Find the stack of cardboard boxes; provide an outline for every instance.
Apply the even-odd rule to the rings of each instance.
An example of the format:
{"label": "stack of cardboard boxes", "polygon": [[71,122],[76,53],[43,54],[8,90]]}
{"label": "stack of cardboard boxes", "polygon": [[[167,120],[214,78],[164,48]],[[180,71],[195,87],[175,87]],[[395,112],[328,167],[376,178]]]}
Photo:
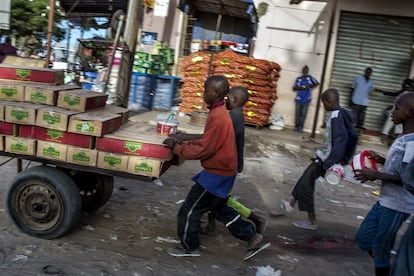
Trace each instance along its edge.
{"label": "stack of cardboard boxes", "polygon": [[[76,86],[62,85],[63,79],[63,71],[44,69],[40,70],[36,68],[36,78],[31,78],[31,68],[26,68],[0,65],[0,151],[23,155],[36,156],[40,159],[48,159],[111,170],[122,171],[127,173],[155,177],[159,177],[169,164],[172,157],[171,151],[162,145],[165,136],[158,134],[154,126],[144,125],[138,125],[128,122],[128,109],[115,106],[106,105],[108,95],[81,89]],[[18,74],[19,70],[25,70],[25,78]],[[15,73],[11,73],[14,67]]]}

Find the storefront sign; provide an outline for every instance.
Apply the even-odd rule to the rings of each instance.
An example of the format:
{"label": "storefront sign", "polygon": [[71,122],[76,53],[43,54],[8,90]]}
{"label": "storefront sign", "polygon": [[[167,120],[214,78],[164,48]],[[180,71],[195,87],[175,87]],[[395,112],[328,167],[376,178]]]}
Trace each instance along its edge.
{"label": "storefront sign", "polygon": [[147,45],[153,45],[157,39],[157,36],[158,34],[154,32],[142,32],[141,39],[141,43]]}
{"label": "storefront sign", "polygon": [[168,15],[169,1],[170,0],[157,0],[155,1],[154,12],[154,16],[166,17]]}

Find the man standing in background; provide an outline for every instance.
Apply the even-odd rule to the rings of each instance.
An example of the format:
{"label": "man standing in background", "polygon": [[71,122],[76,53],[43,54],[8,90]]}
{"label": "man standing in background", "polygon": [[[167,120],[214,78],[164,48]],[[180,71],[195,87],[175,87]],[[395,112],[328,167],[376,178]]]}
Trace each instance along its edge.
{"label": "man standing in background", "polygon": [[320,84],[313,76],[309,75],[309,69],[306,64],[302,69],[302,76],[300,76],[296,79],[294,84],[293,89],[297,94],[295,98],[296,105],[295,116],[295,131],[299,132],[303,132],[303,129],[307,114],[309,104],[312,98],[311,93],[313,88]]}
{"label": "man standing in background", "polygon": [[354,80],[352,85],[351,92],[351,108],[354,115],[354,118],[356,122],[356,127],[359,131],[363,128],[367,106],[368,106],[369,96],[373,89],[373,83],[370,77],[372,73],[372,68],[368,67],[365,70],[364,75],[357,76]]}

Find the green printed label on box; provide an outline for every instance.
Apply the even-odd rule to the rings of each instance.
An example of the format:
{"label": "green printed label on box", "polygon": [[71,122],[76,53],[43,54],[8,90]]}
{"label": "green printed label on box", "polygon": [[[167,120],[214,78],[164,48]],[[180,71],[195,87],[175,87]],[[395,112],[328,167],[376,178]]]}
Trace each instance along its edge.
{"label": "green printed label on box", "polygon": [[78,97],[67,96],[69,95],[65,96],[64,97],[64,103],[65,101],[68,105],[72,106],[81,104],[80,103],[80,98]]}
{"label": "green printed label on box", "polygon": [[78,153],[73,155],[72,158],[75,162],[76,161],[84,163],[89,163],[90,161],[90,156],[89,156],[84,152],[82,151]]}
{"label": "green printed label on box", "polygon": [[62,131],[50,129],[47,129],[46,135],[50,137],[50,138],[55,140],[63,137],[64,136],[64,132]]}
{"label": "green printed label on box", "polygon": [[93,133],[94,131],[94,126],[88,122],[83,122],[76,125],[76,130],[79,132],[86,132]]}
{"label": "green printed label on box", "polygon": [[17,94],[17,88],[15,87],[4,87],[2,88],[1,89],[1,93],[7,96],[7,97],[11,97]]}
{"label": "green printed label on box", "polygon": [[27,69],[16,69],[16,71],[15,71],[17,76],[24,79],[30,76],[31,75],[31,71]]}
{"label": "green printed label on box", "polygon": [[109,165],[113,167],[116,165],[121,164],[122,161],[121,158],[116,157],[112,156],[105,156],[104,158],[104,162],[105,162]]}
{"label": "green printed label on box", "polygon": [[136,164],[134,168],[135,171],[138,172],[142,172],[152,174],[153,168],[146,163],[147,162],[141,162],[143,163]]}
{"label": "green printed label on box", "polygon": [[43,152],[43,155],[47,156],[58,157],[60,156],[60,152],[55,149],[54,147],[50,146],[48,147],[43,149],[42,154]]}
{"label": "green printed label on box", "polygon": [[47,114],[43,114],[42,118],[43,120],[44,121],[51,125],[55,124],[59,124],[61,121],[61,116],[59,115],[53,115]]}
{"label": "green printed label on box", "polygon": [[45,103],[47,101],[47,97],[45,96],[41,90],[40,91],[36,91],[36,92],[30,95],[31,102],[32,101],[33,101]]}
{"label": "green printed label on box", "polygon": [[138,150],[142,150],[142,143],[136,142],[126,141],[124,144],[124,148],[125,148],[130,152],[134,152]]}
{"label": "green printed label on box", "polygon": [[22,120],[29,117],[29,113],[28,111],[18,110],[12,110],[11,115],[11,116],[16,118],[18,120]]}
{"label": "green printed label on box", "polygon": [[12,148],[10,149],[14,151],[27,152],[28,150],[28,149],[27,145],[24,144],[20,142],[18,142],[14,144],[11,144],[10,148]]}

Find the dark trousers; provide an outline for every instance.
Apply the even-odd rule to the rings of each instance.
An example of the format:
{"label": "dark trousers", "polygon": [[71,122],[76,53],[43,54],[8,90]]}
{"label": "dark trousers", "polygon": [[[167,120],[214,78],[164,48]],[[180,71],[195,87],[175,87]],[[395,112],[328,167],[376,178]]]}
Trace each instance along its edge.
{"label": "dark trousers", "polygon": [[298,130],[302,130],[305,122],[308,110],[309,103],[302,103],[296,102],[295,115],[295,126]]}
{"label": "dark trousers", "polygon": [[367,106],[360,105],[352,103],[351,106],[352,111],[355,119],[356,124],[356,128],[360,129],[363,128],[366,112]]}
{"label": "dark trousers", "polygon": [[177,215],[177,233],[184,248],[191,250],[198,248],[200,244],[199,235],[201,224],[201,218],[204,213],[211,211],[215,218],[224,224],[228,228],[232,235],[241,240],[246,241],[250,240],[256,233],[256,230],[254,225],[248,221],[242,219],[240,215],[233,209],[227,206],[227,199],[220,198],[209,192],[200,185],[196,183],[192,187],[180,209]]}
{"label": "dark trousers", "polygon": [[314,194],[315,182],[318,177],[323,176],[326,170],[323,169],[323,162],[319,159],[314,159],[312,163],[308,166],[300,178],[297,182],[292,192],[292,196],[298,201],[298,207],[300,211],[304,211],[312,213],[315,213],[314,202]]}

